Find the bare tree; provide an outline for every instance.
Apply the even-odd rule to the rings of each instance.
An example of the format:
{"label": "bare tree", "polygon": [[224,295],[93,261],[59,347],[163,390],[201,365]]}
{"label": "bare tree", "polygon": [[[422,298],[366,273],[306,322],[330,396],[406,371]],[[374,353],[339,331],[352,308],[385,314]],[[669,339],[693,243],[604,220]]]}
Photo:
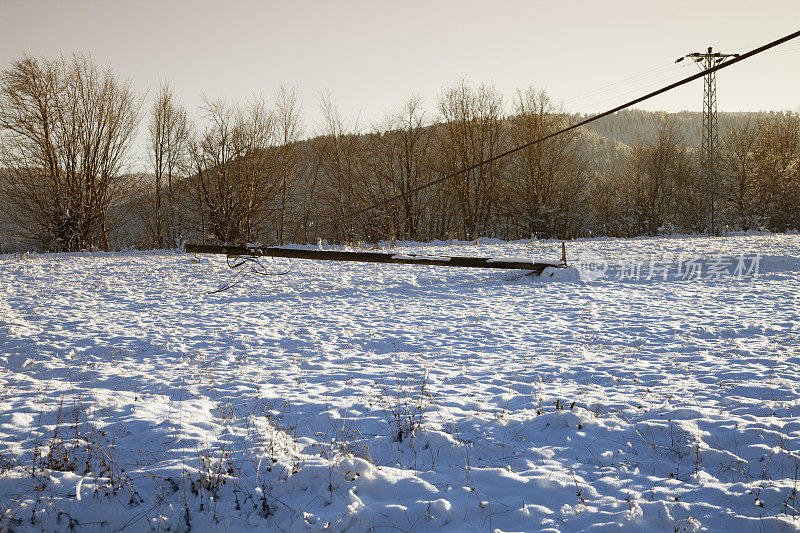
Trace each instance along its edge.
{"label": "bare tree", "polygon": [[722,195],[725,207],[726,217],[735,227],[746,230],[759,225],[759,217],[757,181],[757,166],[754,152],[758,136],[758,124],[748,118],[745,122],[734,126],[726,133],[723,139],[720,161],[720,171],[722,186]]}
{"label": "bare tree", "polygon": [[[574,130],[559,136],[531,146],[512,155],[501,189],[504,213],[514,227],[524,235],[534,235],[545,238],[575,236],[581,231],[587,193],[588,171],[582,151],[580,131]],[[509,122],[509,137],[513,146],[519,146],[557,131],[566,125],[566,117],[556,112],[547,94],[530,88],[524,92],[518,92],[514,115]]]}
{"label": "bare tree", "polygon": [[773,231],[783,231],[787,229],[800,227],[800,148],[800,116],[796,113],[775,113],[760,120],[758,126],[759,132],[754,149],[757,168],[756,175],[761,206],[769,229]]}
{"label": "bare tree", "polygon": [[365,163],[372,178],[368,183],[369,199],[372,204],[399,195],[403,197],[394,204],[385,206],[377,218],[380,221],[376,230],[378,234],[390,237],[401,237],[414,240],[419,236],[420,224],[425,206],[422,192],[411,192],[417,187],[430,179],[431,173],[432,130],[425,122],[424,113],[421,100],[417,97],[410,97],[401,110],[388,116],[382,124],[373,128],[373,132],[368,138],[368,152]]}
{"label": "bare tree", "polygon": [[[331,236],[342,241],[352,241],[364,226],[363,217],[354,220],[352,214],[364,203],[363,178],[361,166],[363,158],[363,146],[359,122],[355,120],[348,124],[342,116],[328,95],[323,95],[320,102],[324,122],[322,135],[318,143],[314,145],[317,150],[320,164],[320,176],[323,183],[319,190],[320,214],[326,219],[331,221]],[[367,212],[366,217],[374,216]]]}
{"label": "bare tree", "polygon": [[598,170],[592,183],[589,197],[591,233],[602,235],[628,236],[630,225],[626,217],[626,196],[622,190],[623,181],[620,177],[619,166],[607,164]]}
{"label": "bare tree", "polygon": [[267,237],[268,220],[278,187],[273,140],[274,119],[262,99],[254,99],[245,110],[229,106],[224,101],[205,101],[203,112],[207,125],[196,141],[192,143],[191,152],[195,172],[194,191],[195,203],[204,237],[208,236],[219,242],[232,243],[254,242]]}
{"label": "bare tree", "polygon": [[[441,95],[439,102],[442,124],[437,130],[440,155],[439,169],[443,173],[448,174],[470,167],[499,153],[502,146],[502,95],[491,86],[483,85],[473,89],[463,79],[456,87],[447,90]],[[495,187],[504,161],[497,161],[469,171],[454,178],[450,189],[461,218],[462,233],[465,238],[473,238],[480,232],[487,231],[496,201]]]}
{"label": "bare tree", "polygon": [[[678,191],[687,184],[688,179],[686,175],[690,168],[689,155],[683,142],[683,138],[673,119],[666,117],[662,121],[655,142],[634,146],[631,152],[632,160],[631,165],[626,169],[628,176],[626,187],[629,191],[629,213],[633,215],[634,225],[634,234],[655,234],[675,228],[676,221]],[[702,224],[702,210],[698,209],[690,218]]]}
{"label": "bare tree", "polygon": [[702,229],[705,219],[701,181],[691,153],[683,143],[683,138],[674,121],[666,117],[662,120],[656,139],[650,142],[637,141],[620,164],[606,167],[600,170],[592,188],[593,223],[595,228],[602,232],[626,237],[679,230],[688,231],[698,231]]}
{"label": "bare tree", "polygon": [[233,181],[231,164],[237,155],[234,150],[233,137],[235,132],[234,115],[235,111],[222,100],[212,101],[205,99],[201,112],[207,124],[190,145],[190,151],[195,173],[194,199],[198,214],[203,241],[208,237],[216,241],[231,242],[240,236],[233,234],[232,222],[235,198],[232,193]]}
{"label": "bare tree", "polygon": [[301,162],[298,142],[302,134],[302,124],[300,116],[300,107],[296,88],[287,88],[281,85],[275,97],[276,116],[275,116],[279,147],[280,191],[280,205],[277,211],[277,217],[276,226],[278,243],[283,244],[285,239],[286,219],[287,208],[291,199],[291,194]]}
{"label": "bare tree", "polygon": [[[150,140],[149,149],[154,176],[152,206],[152,217],[146,221],[150,227],[154,246],[162,247],[166,244],[174,246],[182,236],[182,227],[179,210],[177,209],[176,184],[181,172],[186,167],[189,135],[189,126],[185,109],[176,103],[173,93],[168,84],[163,84],[151,109],[149,128]],[[166,192],[167,210],[164,214],[164,192]]]}
{"label": "bare tree", "polygon": [[326,151],[327,139],[318,136],[310,139],[304,145],[304,152],[301,157],[304,162],[303,167],[303,172],[299,174],[296,189],[297,195],[295,209],[296,213],[292,222],[293,234],[308,243],[313,239],[321,238],[315,225],[319,212],[318,203],[321,190],[324,184],[321,178],[323,173],[323,161]]}
{"label": "bare tree", "polygon": [[127,82],[120,82],[110,70],[100,71],[88,57],[75,56],[70,59],[51,61],[29,57],[16,61],[0,75],[0,157],[5,170],[0,186],[7,201],[2,206],[26,234],[46,249],[67,251],[85,249],[98,246],[108,250],[109,211],[131,187],[131,175],[123,174],[126,158],[134,136],[140,104]]}

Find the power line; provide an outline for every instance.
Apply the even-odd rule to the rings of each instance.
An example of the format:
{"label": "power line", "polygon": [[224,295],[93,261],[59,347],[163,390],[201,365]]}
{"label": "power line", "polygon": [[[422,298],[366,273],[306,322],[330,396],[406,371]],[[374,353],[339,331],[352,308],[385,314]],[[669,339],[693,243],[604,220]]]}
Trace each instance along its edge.
{"label": "power line", "polygon": [[630,85],[649,79],[657,77],[660,78],[669,71],[673,71],[678,70],[673,63],[654,68],[636,75],[630,76],[623,79],[576,95],[560,101],[565,104],[590,98],[596,95],[608,92],[616,89],[621,86]]}
{"label": "power line", "polygon": [[471,171],[529,147],[542,142],[600,119],[639,103],[725,68],[800,36],[800,30],[790,34],[735,57],[728,61],[715,64],[705,70],[690,76],[606,111],[573,124],[565,128],[539,138],[477,163],[418,186],[410,190],[352,212],[346,215],[321,224],[316,227],[321,228],[331,226],[391,203],[453,178]]}
{"label": "power line", "polygon": [[659,86],[671,79],[674,79],[674,73],[665,73],[665,76],[659,76],[657,80],[639,84],[632,88],[627,88],[618,93],[613,96],[603,96],[596,100],[591,100],[582,104],[585,109],[590,109],[594,106],[598,106],[609,102],[618,101],[625,96],[642,93],[641,91],[650,89],[650,88]]}

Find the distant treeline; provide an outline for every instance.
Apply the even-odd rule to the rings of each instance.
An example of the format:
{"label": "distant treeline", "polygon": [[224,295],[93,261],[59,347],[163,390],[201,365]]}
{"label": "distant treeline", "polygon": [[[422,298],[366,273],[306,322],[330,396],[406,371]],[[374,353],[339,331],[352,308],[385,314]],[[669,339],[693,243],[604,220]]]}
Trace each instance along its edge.
{"label": "distant treeline", "polygon": [[[206,99],[199,123],[194,125],[167,85],[162,86],[150,110],[111,70],[101,70],[86,57],[64,59],[21,58],[0,74],[0,210],[17,244],[51,251],[172,246],[184,240],[226,243],[345,242],[396,239],[425,240],[486,236],[504,238],[568,238],[594,235],[627,236],[708,231],[708,205],[713,199],[715,224],[720,229],[800,230],[800,121],[797,113],[721,114],[714,189],[710,189],[699,156],[700,114],[628,111],[556,137],[422,191],[410,192],[419,186],[557,130],[578,119],[558,109],[544,92],[528,88],[506,99],[491,85],[472,86],[463,81],[439,94],[437,116],[425,117],[421,100],[413,97],[379,123],[366,127],[341,115],[329,97],[321,98],[322,124],[306,132],[296,91],[282,87],[270,103],[258,98],[242,104]],[[149,172],[130,174],[131,147],[140,119],[148,124]],[[401,194],[402,200],[362,213],[360,209]]]}

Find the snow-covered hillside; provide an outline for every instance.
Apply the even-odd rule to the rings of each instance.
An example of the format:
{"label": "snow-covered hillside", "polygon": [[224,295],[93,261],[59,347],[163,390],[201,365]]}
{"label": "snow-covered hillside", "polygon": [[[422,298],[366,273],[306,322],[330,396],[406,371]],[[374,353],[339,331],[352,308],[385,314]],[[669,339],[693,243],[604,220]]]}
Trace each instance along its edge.
{"label": "snow-covered hillside", "polygon": [[[800,240],[798,234],[716,238],[654,238],[569,242],[567,259],[579,265],[538,279],[504,271],[304,261],[265,263],[282,277],[249,276],[230,291],[209,295],[231,277],[223,258],[167,253],[0,255],[0,530],[157,531],[547,531],[621,530],[626,531],[797,531],[800,527]],[[406,244],[393,249],[415,253],[559,258],[558,243],[471,243]]]}

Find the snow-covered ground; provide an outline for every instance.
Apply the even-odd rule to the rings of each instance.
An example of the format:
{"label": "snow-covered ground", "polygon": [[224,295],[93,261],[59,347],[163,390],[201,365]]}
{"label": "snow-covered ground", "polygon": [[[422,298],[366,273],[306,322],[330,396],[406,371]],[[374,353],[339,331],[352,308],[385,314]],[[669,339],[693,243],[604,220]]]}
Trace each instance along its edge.
{"label": "snow-covered ground", "polygon": [[[690,237],[568,242],[568,259],[582,267],[547,272],[543,280],[508,271],[293,260],[286,276],[249,276],[230,291],[207,295],[231,277],[223,258],[169,252],[0,256],[0,530],[25,530],[294,531],[643,531],[798,531],[800,524],[797,486],[800,475],[800,235],[746,235],[712,239]],[[405,253],[560,258],[558,243],[478,243],[400,244],[391,249]],[[277,260],[266,265],[277,272],[290,264]]]}

